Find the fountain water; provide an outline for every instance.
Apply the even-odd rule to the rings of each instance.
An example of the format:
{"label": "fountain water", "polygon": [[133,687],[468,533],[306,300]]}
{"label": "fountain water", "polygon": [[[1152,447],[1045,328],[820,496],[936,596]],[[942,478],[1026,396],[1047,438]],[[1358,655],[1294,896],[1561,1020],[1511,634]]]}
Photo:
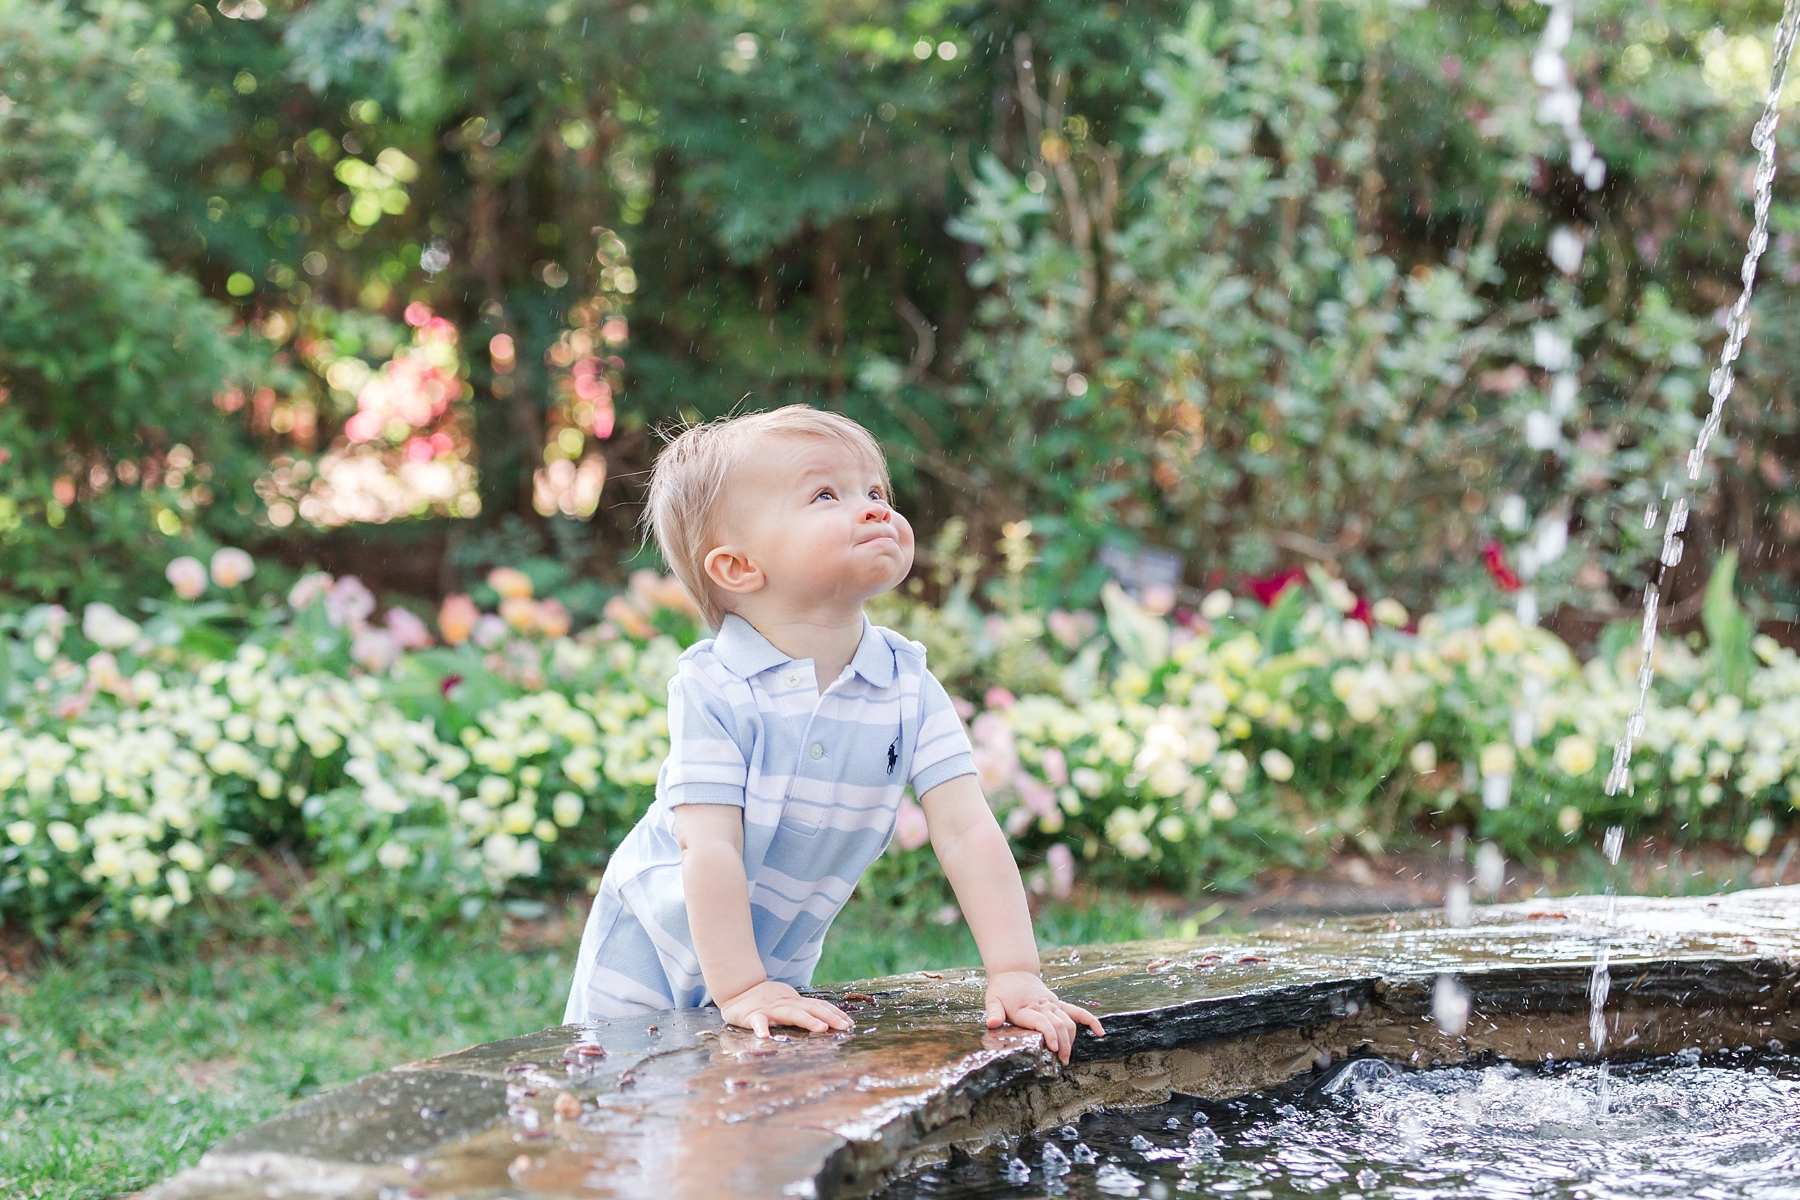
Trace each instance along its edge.
{"label": "fountain water", "polygon": [[[1685,463],[1688,483],[1699,481],[1710,442],[1721,428],[1724,410],[1735,383],[1734,365],[1750,327],[1749,312],[1759,261],[1769,241],[1767,232],[1775,172],[1776,132],[1794,43],[1800,34],[1800,0],[1787,0],[1774,36],[1770,82],[1763,112],[1753,129],[1752,144],[1759,156],[1753,184],[1753,225],[1739,275],[1744,289],[1728,315],[1726,341],[1709,386],[1712,406]],[[1616,745],[1605,788],[1613,796],[1631,787],[1631,761],[1636,741],[1644,731],[1652,686],[1661,594],[1668,572],[1682,560],[1690,500],[1684,493],[1673,501],[1666,520],[1656,578],[1646,586],[1640,643],[1642,658],[1638,674],[1639,696]],[[1644,528],[1655,528],[1659,506],[1653,501],[1645,511]]]}
{"label": "fountain water", "polygon": [[[1594,1054],[1599,1058],[1597,1101],[1596,1105],[1597,1119],[1605,1119],[1609,1105],[1609,1070],[1604,1055],[1607,1039],[1605,1007],[1611,989],[1610,966],[1610,947],[1607,934],[1617,910],[1617,892],[1610,878],[1605,888],[1606,902],[1602,920],[1602,931],[1596,945],[1589,987],[1590,1004],[1589,1035]],[[1623,844],[1623,827],[1611,826],[1606,833],[1603,848],[1610,867],[1617,867]]]}

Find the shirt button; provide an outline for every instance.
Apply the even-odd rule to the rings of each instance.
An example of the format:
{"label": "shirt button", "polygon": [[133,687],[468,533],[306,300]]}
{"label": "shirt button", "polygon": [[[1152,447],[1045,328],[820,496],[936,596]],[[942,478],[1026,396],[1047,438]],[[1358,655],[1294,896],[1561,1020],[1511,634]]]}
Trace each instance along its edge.
{"label": "shirt button", "polygon": [[813,759],[817,760],[821,758],[824,752],[822,744],[818,743],[814,743],[810,749],[810,754]]}
{"label": "shirt button", "polygon": [[799,673],[790,671],[784,676],[784,683],[789,687],[795,687],[799,685],[800,681]]}

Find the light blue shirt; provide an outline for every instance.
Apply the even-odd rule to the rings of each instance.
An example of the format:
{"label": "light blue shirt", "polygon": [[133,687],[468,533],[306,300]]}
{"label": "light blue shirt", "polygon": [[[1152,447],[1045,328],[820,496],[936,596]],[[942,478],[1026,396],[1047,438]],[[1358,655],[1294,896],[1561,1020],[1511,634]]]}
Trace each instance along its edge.
{"label": "light blue shirt", "polygon": [[821,693],[811,659],[790,659],[740,617],[728,614],[717,637],[697,643],[683,654],[669,688],[670,753],[659,774],[654,804],[610,859],[585,929],[564,1021],[573,1022],[711,1003],[690,936],[672,808],[685,804],[727,804],[744,809],[744,864],[757,949],[769,978],[799,987],[809,984],[828,928],[862,875],[892,839],[901,794],[909,784],[916,795],[975,769],[968,736],[943,687],[928,671],[924,647],[865,620],[862,639],[846,670]]}

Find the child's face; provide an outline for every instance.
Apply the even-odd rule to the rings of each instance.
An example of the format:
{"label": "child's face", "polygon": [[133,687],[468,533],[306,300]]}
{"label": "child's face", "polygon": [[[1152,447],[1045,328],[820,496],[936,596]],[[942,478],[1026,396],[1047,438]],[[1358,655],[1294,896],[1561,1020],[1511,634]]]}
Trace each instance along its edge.
{"label": "child's face", "polygon": [[761,574],[760,585],[742,594],[756,596],[756,607],[777,604],[796,612],[822,605],[858,605],[904,581],[914,559],[914,538],[908,521],[891,508],[880,468],[851,447],[825,437],[785,436],[771,438],[753,453],[742,474],[727,490],[721,532]]}

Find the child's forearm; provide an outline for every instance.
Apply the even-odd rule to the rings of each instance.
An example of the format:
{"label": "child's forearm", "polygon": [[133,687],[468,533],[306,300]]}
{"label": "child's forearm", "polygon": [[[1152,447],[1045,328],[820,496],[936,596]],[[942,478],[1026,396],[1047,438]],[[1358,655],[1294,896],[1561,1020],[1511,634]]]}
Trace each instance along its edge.
{"label": "child's forearm", "polygon": [[1009,844],[982,795],[974,776],[965,776],[942,783],[924,796],[935,852],[961,906],[989,976],[1007,972],[1039,973],[1040,964],[1025,891]]}
{"label": "child's forearm", "polygon": [[728,806],[692,806],[677,808],[677,830],[682,848],[682,879],[690,934],[707,988],[715,1002],[722,1004],[764,981],[767,976],[756,947],[741,847],[741,811]]}

